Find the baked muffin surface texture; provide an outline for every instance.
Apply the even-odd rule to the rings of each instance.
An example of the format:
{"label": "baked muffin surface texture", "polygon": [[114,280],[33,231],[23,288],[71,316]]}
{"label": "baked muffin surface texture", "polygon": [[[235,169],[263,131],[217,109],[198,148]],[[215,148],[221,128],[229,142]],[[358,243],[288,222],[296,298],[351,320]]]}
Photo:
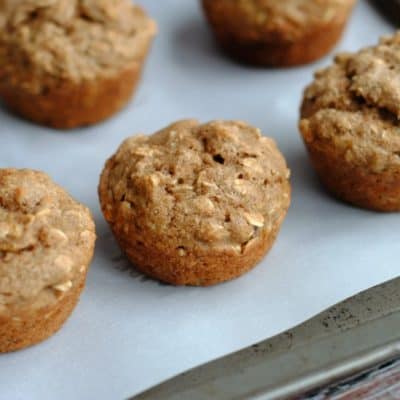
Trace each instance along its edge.
{"label": "baked muffin surface texture", "polygon": [[90,212],[74,200],[62,189],[53,183],[48,176],[40,172],[28,170],[0,169],[0,352],[15,350],[38,342],[46,338],[59,329],[76,304],[85,281],[87,270],[93,254],[95,238],[95,228]]}
{"label": "baked muffin surface texture", "polygon": [[315,60],[326,54],[339,40],[356,0],[284,0],[280,1],[272,0],[202,0],[204,10],[218,41],[227,53],[240,61],[256,65],[289,66],[307,63]]}
{"label": "baked muffin surface texture", "polygon": [[[115,112],[124,105],[129,98],[140,76],[142,65],[156,30],[155,24],[139,6],[134,5],[128,0],[22,0],[18,1],[8,1],[3,9],[3,28],[0,36],[0,93],[10,108],[29,119],[56,127],[67,128],[93,123],[105,118]],[[29,106],[29,101],[36,100],[35,107]]]}
{"label": "baked muffin surface texture", "polygon": [[400,209],[400,101],[400,86],[397,81],[400,70],[400,33],[390,37],[383,38],[377,46],[366,48],[354,54],[342,54],[337,56],[333,65],[316,73],[314,82],[306,89],[302,106],[300,128],[315,168],[325,186],[338,197],[355,205],[380,211],[395,211]]}
{"label": "baked muffin surface texture", "polygon": [[139,136],[127,139],[107,162],[100,181],[99,192],[103,212],[121,246],[138,269],[155,278],[177,285],[210,285],[239,276],[257,263],[273,243],[290,203],[289,173],[284,159],[272,139],[262,137],[259,130],[242,122],[234,121],[216,121],[201,125],[195,120],[184,120],[174,124],[149,137]]}

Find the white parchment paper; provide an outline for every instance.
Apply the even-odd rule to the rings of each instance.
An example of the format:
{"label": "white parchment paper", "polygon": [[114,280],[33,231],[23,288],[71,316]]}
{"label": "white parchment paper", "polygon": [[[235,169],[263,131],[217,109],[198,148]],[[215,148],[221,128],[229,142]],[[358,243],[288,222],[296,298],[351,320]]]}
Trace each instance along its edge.
{"label": "white parchment paper", "polygon": [[[359,210],[333,200],[322,191],[312,171],[297,130],[298,110],[302,89],[311,79],[313,70],[330,62],[331,56],[312,66],[282,70],[254,69],[236,65],[217,51],[195,0],[141,0],[159,25],[159,34],[148,62],[145,74],[135,100],[119,115],[96,127],[70,132],[57,132],[22,121],[0,108],[0,166],[30,167],[46,171],[78,199],[90,206],[96,219],[98,236],[96,254],[80,304],[62,330],[48,341],[29,349],[0,357],[0,399],[27,399],[117,399],[126,398],[189,368],[257,342],[296,325],[349,296],[399,275],[398,249],[400,215],[385,215]],[[104,162],[126,136],[139,132],[151,133],[175,120],[192,116],[203,121],[214,119],[243,119],[261,128],[264,133],[276,139],[292,170],[293,203],[276,245],[268,256],[256,269],[236,281],[210,288],[177,288],[159,284],[128,270],[128,264],[116,245],[100,213],[97,197],[98,178]],[[378,37],[393,30],[366,1],[361,0],[339,49],[353,50],[376,42]]]}

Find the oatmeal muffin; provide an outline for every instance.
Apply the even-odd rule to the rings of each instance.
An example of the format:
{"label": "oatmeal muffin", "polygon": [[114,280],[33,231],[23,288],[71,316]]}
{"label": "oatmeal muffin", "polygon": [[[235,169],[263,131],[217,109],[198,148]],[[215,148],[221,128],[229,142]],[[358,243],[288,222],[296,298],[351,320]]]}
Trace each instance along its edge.
{"label": "oatmeal muffin", "polygon": [[148,18],[141,8],[132,4],[130,0],[21,0],[19,1],[7,1],[3,13],[4,26],[0,34],[0,95],[11,110],[26,118],[38,123],[58,128],[71,128],[92,124],[107,118],[123,107],[129,99],[139,79],[146,55],[156,30],[154,22]]}
{"label": "oatmeal muffin", "polygon": [[68,317],[77,303],[85,282],[87,270],[93,254],[95,237],[93,220],[88,209],[76,202],[61,188],[52,182],[48,176],[43,173],[29,170],[0,169],[0,352],[13,351],[40,342],[56,332]]}
{"label": "oatmeal muffin", "polygon": [[147,275],[175,285],[192,285],[207,286],[235,278],[246,272],[259,262],[273,244],[290,203],[289,171],[284,159],[272,139],[261,136],[259,130],[239,121],[216,121],[201,125],[195,120],[184,120],[171,125],[151,136],[137,136],[126,139],[116,153],[107,161],[100,180],[99,193],[102,211],[121,247],[136,267]]}
{"label": "oatmeal muffin", "polygon": [[377,46],[364,49],[354,54],[342,54],[337,56],[333,65],[316,73],[315,80],[305,91],[301,112],[300,129],[314,166],[321,180],[330,192],[339,198],[358,206],[381,211],[400,211],[400,84],[398,79],[400,72],[400,33],[391,37],[383,38]]}
{"label": "oatmeal muffin", "polygon": [[203,8],[219,44],[232,57],[242,62],[263,66],[290,66],[308,63],[320,58],[330,51],[340,38],[356,0],[223,0],[202,0]]}

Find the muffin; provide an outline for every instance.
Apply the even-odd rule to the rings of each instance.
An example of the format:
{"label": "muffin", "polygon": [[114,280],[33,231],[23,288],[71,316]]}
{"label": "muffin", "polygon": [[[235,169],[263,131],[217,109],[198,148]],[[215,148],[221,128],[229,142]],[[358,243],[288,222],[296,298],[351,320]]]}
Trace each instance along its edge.
{"label": "muffin", "polygon": [[377,46],[363,49],[353,54],[341,54],[336,57],[333,65],[316,73],[314,82],[305,90],[301,113],[300,129],[313,164],[321,180],[328,190],[339,198],[360,207],[381,211],[400,211],[400,84],[398,79],[400,72],[400,32],[393,36],[381,39]]}
{"label": "muffin", "polygon": [[219,44],[231,57],[242,62],[262,66],[291,66],[304,64],[317,60],[329,52],[339,40],[355,3],[355,0],[238,0],[202,0],[204,11]]}
{"label": "muffin", "polygon": [[290,203],[289,171],[285,161],[272,139],[261,136],[260,130],[240,121],[216,121],[201,125],[196,120],[184,120],[171,125],[149,137],[139,136],[128,138],[107,162],[100,179],[99,194],[102,210],[118,242],[137,269],[154,278],[175,285],[207,286],[235,278],[249,270],[262,259],[275,240]]}
{"label": "muffin", "polygon": [[54,183],[44,173],[30,170],[0,169],[0,352],[14,351],[37,343],[47,338],[58,330],[69,316],[77,303],[84,285],[89,264],[92,258],[95,240],[94,224],[88,209],[75,201],[61,188]]}
{"label": "muffin", "polygon": [[132,4],[130,0],[23,0],[18,2],[8,1],[3,9],[3,28],[0,34],[0,96],[11,110],[20,115],[35,122],[57,128],[72,128],[96,123],[112,115],[126,104],[138,82],[147,52],[156,30],[155,23],[149,19],[141,8]]}

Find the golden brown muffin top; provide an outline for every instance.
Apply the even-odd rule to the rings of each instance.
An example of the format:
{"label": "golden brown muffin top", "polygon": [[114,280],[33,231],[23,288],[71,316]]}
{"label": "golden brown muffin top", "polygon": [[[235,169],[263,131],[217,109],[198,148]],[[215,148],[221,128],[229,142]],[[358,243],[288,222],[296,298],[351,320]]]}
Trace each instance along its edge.
{"label": "golden brown muffin top", "polygon": [[218,13],[221,20],[225,19],[228,28],[232,22],[235,26],[230,29],[234,31],[240,29],[242,35],[265,35],[266,33],[279,35],[280,39],[293,40],[318,26],[324,25],[337,19],[341,20],[346,17],[357,0],[203,0],[203,2],[215,12]]}
{"label": "golden brown muffin top", "polygon": [[0,316],[51,304],[70,289],[80,274],[85,273],[93,252],[95,237],[94,223],[88,209],[75,201],[61,188],[52,182],[50,178],[44,173],[30,170],[0,169]]}
{"label": "golden brown muffin top", "polygon": [[133,5],[130,0],[3,0],[3,32],[0,36],[0,65],[4,65],[9,74],[20,74],[19,69],[26,69],[25,74],[47,75],[57,78],[78,82],[116,73],[140,60],[156,30],[156,25],[139,6]]}
{"label": "golden brown muffin top", "polygon": [[153,135],[131,137],[124,141],[116,153],[107,163],[100,182],[100,194],[103,212],[109,223],[121,231],[128,237],[131,229],[175,246],[184,255],[185,248],[199,248],[217,250],[234,250],[240,253],[249,242],[257,237],[261,230],[270,230],[283,211],[287,210],[289,203],[289,172],[284,159],[272,139],[262,136],[259,130],[239,121],[216,121],[201,125],[196,120],[185,120],[173,124]]}
{"label": "golden brown muffin top", "polygon": [[314,82],[306,89],[302,109],[302,120],[300,126],[306,140],[311,141],[319,139],[331,141],[337,149],[345,153],[346,159],[360,165],[367,166],[377,173],[392,167],[400,168],[400,84],[399,80],[400,66],[400,32],[393,36],[382,38],[377,46],[366,48],[354,54],[341,54],[337,56],[333,65],[316,73]]}

